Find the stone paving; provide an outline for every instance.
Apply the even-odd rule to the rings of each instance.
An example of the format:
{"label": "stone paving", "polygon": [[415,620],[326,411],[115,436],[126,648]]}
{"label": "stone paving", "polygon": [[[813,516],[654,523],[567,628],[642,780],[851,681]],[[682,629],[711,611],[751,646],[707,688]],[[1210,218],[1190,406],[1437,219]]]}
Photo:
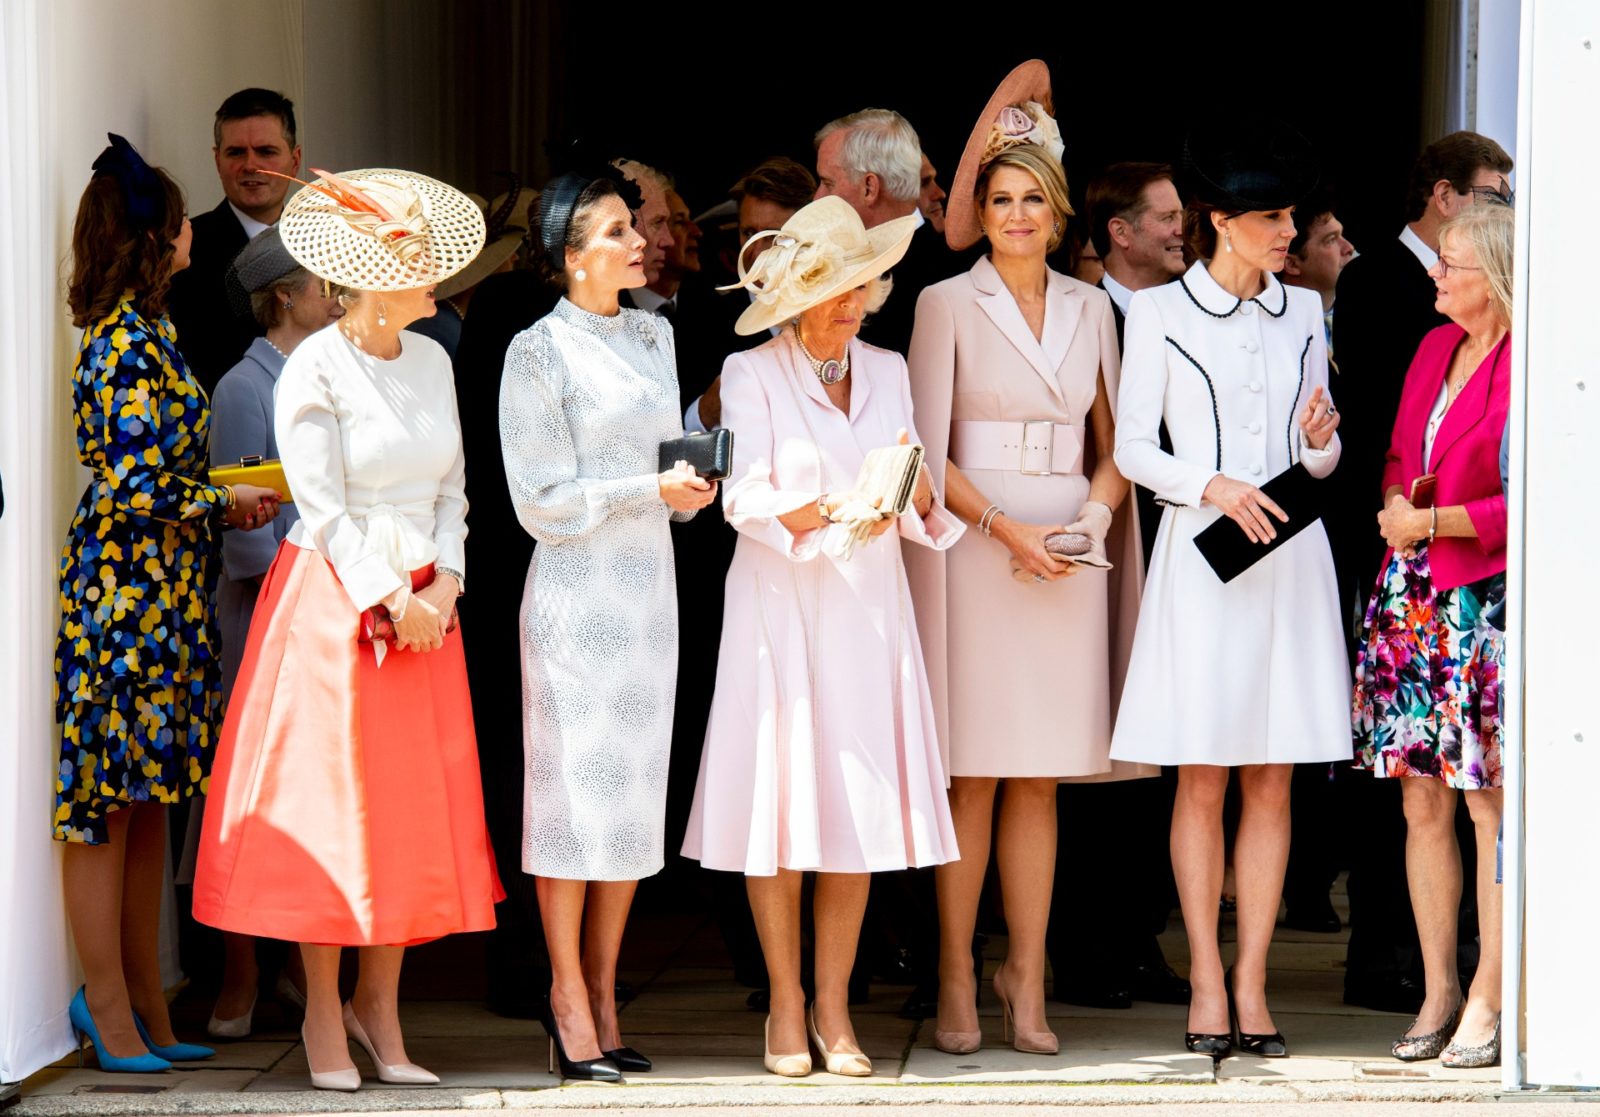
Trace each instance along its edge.
{"label": "stone paving", "polygon": [[[854,1009],[855,1030],[876,1071],[870,1080],[838,1078],[819,1071],[805,1080],[783,1080],[765,1073],[760,1062],[762,1015],[744,1007],[749,990],[730,979],[714,928],[706,920],[659,917],[639,922],[652,956],[623,974],[639,992],[621,1016],[626,1040],[651,1056],[657,1069],[618,1086],[563,1083],[546,1071],[546,1042],[538,1023],[495,1016],[475,1001],[408,999],[402,1011],[409,1054],[444,1080],[435,1088],[383,1088],[370,1079],[356,1095],[311,1092],[296,1020],[264,1000],[257,1012],[257,1032],[247,1041],[218,1044],[218,1056],[204,1065],[154,1076],[110,1075],[67,1059],[26,1081],[16,1113],[237,1113],[732,1105],[959,1104],[1081,1105],[1218,1102],[1234,1105],[1279,1100],[1491,1100],[1500,1090],[1500,1069],[1452,1070],[1434,1062],[1405,1065],[1387,1056],[1389,1045],[1408,1019],[1341,1004],[1344,936],[1280,931],[1272,953],[1270,990],[1276,1021],[1289,1040],[1294,1057],[1282,1061],[1234,1057],[1217,1064],[1183,1049],[1184,1008],[1143,1004],[1121,1011],[1083,1009],[1052,1002],[1049,1017],[1063,1044],[1059,1056],[1022,1055],[1001,1044],[998,1006],[986,988],[982,1008],[986,1046],[974,1055],[950,1056],[931,1047],[932,1022],[905,1021],[896,1016],[905,988],[876,985],[870,1003]],[[207,1007],[197,995],[174,1002],[181,1035],[199,1037]],[[1184,969],[1184,940],[1176,919],[1163,940],[1169,960]],[[990,971],[1005,947],[998,937],[990,946]],[[372,1073],[364,1053],[351,1046],[357,1066]]]}

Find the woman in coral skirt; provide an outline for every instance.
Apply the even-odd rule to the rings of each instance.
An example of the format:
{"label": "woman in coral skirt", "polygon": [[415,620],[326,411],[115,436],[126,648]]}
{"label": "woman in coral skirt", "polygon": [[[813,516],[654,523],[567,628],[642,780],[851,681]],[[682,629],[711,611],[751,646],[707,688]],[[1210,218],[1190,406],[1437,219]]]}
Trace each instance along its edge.
{"label": "woman in coral skirt", "polygon": [[[403,328],[434,312],[433,286],[471,261],[485,239],[481,213],[464,195],[436,181],[400,170],[327,175],[291,200],[280,225],[285,247],[310,272],[344,288],[345,317],[304,340],[287,362],[276,389],[275,424],[286,480],[301,517],[265,577],[215,761],[194,887],[194,917],[224,930],[300,942],[309,986],[304,1036],[313,1086],[351,1090],[361,1081],[348,1053],[347,1036],[365,1047],[383,1082],[432,1083],[437,1077],[407,1061],[397,1013],[397,988],[404,946],[494,925],[493,904],[502,896],[485,828],[465,665],[453,607],[464,581],[464,461],[450,362],[437,343]],[[339,947],[362,947],[360,975],[351,1003],[341,1006],[338,989]]]}

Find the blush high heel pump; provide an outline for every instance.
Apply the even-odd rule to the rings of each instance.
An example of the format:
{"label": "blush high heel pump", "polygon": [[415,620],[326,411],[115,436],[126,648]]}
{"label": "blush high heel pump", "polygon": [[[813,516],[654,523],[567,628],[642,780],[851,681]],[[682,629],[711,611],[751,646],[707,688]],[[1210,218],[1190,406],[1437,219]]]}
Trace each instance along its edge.
{"label": "blush high heel pump", "polygon": [[1002,1009],[1003,1029],[1003,1041],[1009,1041],[1017,1052],[1035,1054],[1054,1055],[1059,1053],[1059,1038],[1051,1031],[1025,1032],[1016,1026],[1011,1009],[1011,1000],[1003,978],[1005,968],[1003,963],[995,972],[992,982],[993,989]]}
{"label": "blush high heel pump", "polygon": [[345,1092],[354,1092],[360,1087],[361,1079],[359,1070],[353,1066],[332,1071],[319,1072],[310,1065],[309,1045],[306,1040],[304,1028],[302,1027],[301,1036],[302,1044],[306,1051],[309,1076],[314,1089]]}
{"label": "blush high heel pump", "polygon": [[206,1030],[209,1037],[220,1039],[236,1040],[246,1038],[251,1033],[253,1024],[253,1013],[257,1000],[253,998],[250,1008],[242,1016],[226,1019],[220,1018],[213,1013],[209,1018]]}
{"label": "blush high heel pump", "polygon": [[83,1064],[82,1040],[87,1039],[95,1050],[99,1069],[110,1072],[155,1073],[171,1070],[171,1062],[149,1052],[138,1056],[119,1057],[109,1054],[103,1046],[99,1032],[87,1005],[85,987],[80,986],[69,1005],[69,1019],[79,1044],[78,1051],[79,1066]]}
{"label": "blush high heel pump", "polygon": [[381,1082],[393,1084],[424,1085],[436,1085],[441,1081],[437,1075],[413,1063],[387,1064],[380,1059],[376,1049],[363,1026],[355,1014],[351,1004],[347,1003],[343,1007],[343,1023],[347,1036],[353,1039],[366,1051],[374,1066]]}

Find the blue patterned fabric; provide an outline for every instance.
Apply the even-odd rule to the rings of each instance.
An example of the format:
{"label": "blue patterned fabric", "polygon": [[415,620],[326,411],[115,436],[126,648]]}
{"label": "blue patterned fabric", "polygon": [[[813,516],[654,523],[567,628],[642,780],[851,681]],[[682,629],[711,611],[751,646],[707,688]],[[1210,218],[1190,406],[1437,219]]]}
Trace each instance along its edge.
{"label": "blue patterned fabric", "polygon": [[226,493],[206,483],[209,405],[178,351],[174,331],[165,316],[153,324],[138,314],[129,291],[111,314],[86,329],[72,380],[79,461],[94,472],[69,529],[59,566],[62,619],[55,658],[57,715],[63,731],[54,825],[57,839],[95,844],[106,840],[106,814],[120,806],[141,801],[173,803],[204,788],[205,769],[222,708],[211,608],[217,574],[213,514],[226,506]]}

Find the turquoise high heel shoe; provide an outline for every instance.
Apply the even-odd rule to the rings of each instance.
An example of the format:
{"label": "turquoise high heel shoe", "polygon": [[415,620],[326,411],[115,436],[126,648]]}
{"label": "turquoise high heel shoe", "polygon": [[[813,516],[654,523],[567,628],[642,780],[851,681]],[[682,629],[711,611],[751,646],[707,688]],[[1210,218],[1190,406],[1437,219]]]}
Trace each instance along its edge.
{"label": "turquoise high heel shoe", "polygon": [[82,1038],[88,1038],[95,1048],[100,1070],[113,1072],[154,1073],[171,1069],[171,1063],[151,1053],[125,1058],[114,1057],[104,1050],[99,1033],[86,1002],[84,987],[80,986],[69,1006],[69,1019],[80,1044],[78,1052],[80,1067],[82,1063]]}
{"label": "turquoise high heel shoe", "polygon": [[154,1055],[171,1062],[194,1061],[210,1058],[215,1055],[215,1050],[198,1044],[179,1043],[163,1046],[155,1044],[149,1035],[138,1014],[134,1012],[134,1020],[139,1033],[146,1045]]}

